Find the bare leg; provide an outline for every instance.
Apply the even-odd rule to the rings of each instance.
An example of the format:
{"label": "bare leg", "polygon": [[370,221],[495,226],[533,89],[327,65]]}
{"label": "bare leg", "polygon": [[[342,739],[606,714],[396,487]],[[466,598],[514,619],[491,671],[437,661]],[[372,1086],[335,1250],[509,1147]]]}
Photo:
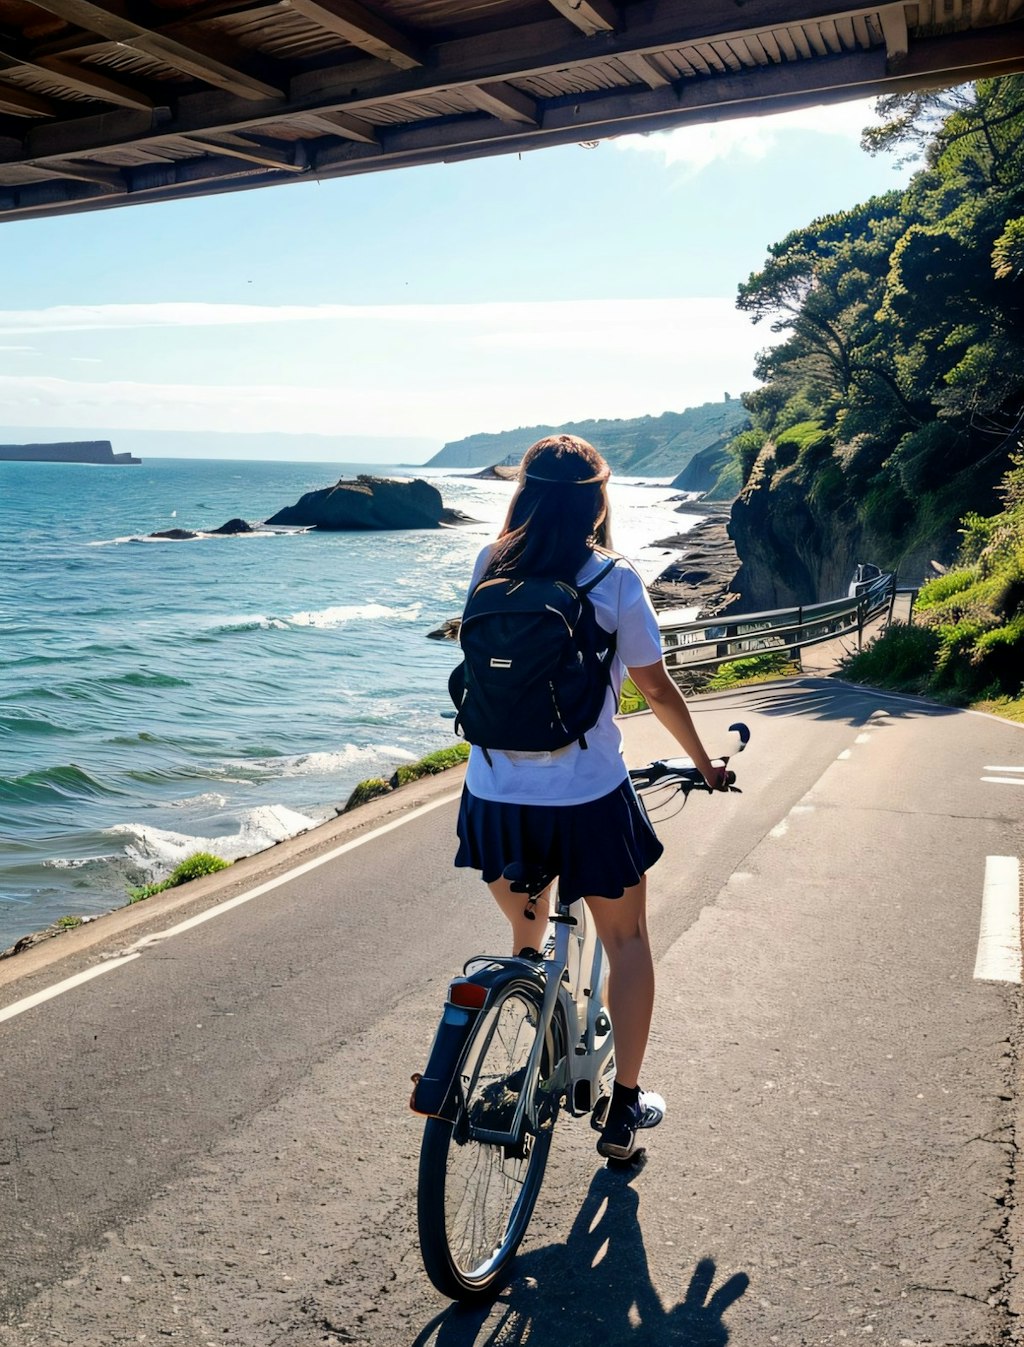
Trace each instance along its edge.
{"label": "bare leg", "polygon": [[548,921],[550,893],[550,886],[542,893],[531,910],[535,912],[535,919],[531,921],[525,914],[527,894],[513,892],[508,880],[500,879],[487,884],[489,888],[512,927],[513,939],[513,954],[517,954],[526,947],[540,948]]}
{"label": "bare leg", "polygon": [[636,1087],[646,1047],[653,1010],[654,994],[654,970],[646,919],[646,876],[617,899],[587,897],[586,901],[609,962],[606,998],[614,1029],[615,1043],[616,1081],[627,1088]]}

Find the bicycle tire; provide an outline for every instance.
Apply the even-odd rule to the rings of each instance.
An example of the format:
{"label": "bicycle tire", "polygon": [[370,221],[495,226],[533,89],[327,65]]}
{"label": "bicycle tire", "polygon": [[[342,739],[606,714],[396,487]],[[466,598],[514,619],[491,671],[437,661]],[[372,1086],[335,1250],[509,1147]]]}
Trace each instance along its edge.
{"label": "bicycle tire", "polygon": [[507,1081],[524,1068],[537,1034],[541,1001],[537,988],[516,982],[500,992],[474,1032],[462,1070],[465,1104],[454,1122],[429,1117],[421,1145],[417,1202],[419,1238],[424,1267],[435,1288],[450,1299],[464,1302],[487,1298],[497,1290],[499,1279],[513,1259],[526,1232],[541,1187],[560,1102],[547,1076],[565,1053],[561,1009],[556,1005],[549,1039],[542,1056],[537,1092],[539,1128],[525,1133],[520,1147],[507,1147],[476,1140],[471,1134],[472,1123],[502,1130],[511,1120],[519,1093]]}

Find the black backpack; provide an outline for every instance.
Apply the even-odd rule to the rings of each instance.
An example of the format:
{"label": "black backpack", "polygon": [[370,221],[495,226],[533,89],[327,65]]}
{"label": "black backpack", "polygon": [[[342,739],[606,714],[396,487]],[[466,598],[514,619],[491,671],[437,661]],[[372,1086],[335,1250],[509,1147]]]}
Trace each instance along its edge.
{"label": "black backpack", "polygon": [[471,592],[464,611],[459,637],[465,659],[449,676],[449,691],[457,710],[455,729],[471,743],[487,750],[550,752],[577,741],[586,748],[585,735],[598,721],[610,679],[617,636],[599,626],[589,592],[616,566],[613,558],[594,579],[583,585],[548,578],[500,576],[482,580]]}

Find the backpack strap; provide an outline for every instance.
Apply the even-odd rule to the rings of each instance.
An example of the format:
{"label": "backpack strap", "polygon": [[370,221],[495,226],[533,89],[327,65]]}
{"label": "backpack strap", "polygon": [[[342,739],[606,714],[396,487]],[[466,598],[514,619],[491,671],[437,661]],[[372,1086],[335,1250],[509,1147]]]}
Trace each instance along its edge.
{"label": "backpack strap", "polygon": [[583,584],[575,586],[577,593],[582,595],[587,594],[593,589],[613,570],[617,563],[618,558],[613,556],[594,578]]}

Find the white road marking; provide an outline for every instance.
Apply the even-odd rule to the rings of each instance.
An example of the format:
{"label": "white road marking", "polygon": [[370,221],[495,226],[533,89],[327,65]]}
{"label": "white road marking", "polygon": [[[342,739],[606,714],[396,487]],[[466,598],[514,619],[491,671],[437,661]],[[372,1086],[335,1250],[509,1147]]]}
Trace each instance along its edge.
{"label": "white road marking", "polygon": [[[31,996],[27,997],[4,1008],[0,1008],[0,1022],[10,1019],[49,1000],[120,966],[120,963],[107,962],[86,970]],[[139,957],[138,953],[127,956],[122,962],[126,962]]]}
{"label": "white road marking", "polygon": [[859,745],[867,743],[871,741],[872,737],[871,733],[860,733],[855,739],[855,744]]}
{"label": "white road marking", "polygon": [[1013,856],[988,856],[986,860],[979,939],[974,974],[975,979],[1021,983],[1020,891],[1020,866],[1018,858]]}
{"label": "white road marking", "polygon": [[146,948],[196,927],[262,895],[432,811],[459,799],[460,792],[456,791],[440,797],[288,871],[265,883],[223,902],[156,935],[144,938],[129,947],[103,956],[100,964],[0,1010],[0,1022],[7,1020],[38,1005],[139,957]]}
{"label": "white road marking", "polygon": [[986,765],[983,771],[1002,773],[1007,772],[1024,774],[1024,765],[1013,765],[1009,766],[1001,765]]}
{"label": "white road marking", "polygon": [[852,749],[845,749],[838,754],[838,760],[842,761],[847,760],[852,756]]}
{"label": "white road marking", "polygon": [[1024,777],[983,776],[981,779],[982,783],[999,784],[1024,785]]}

